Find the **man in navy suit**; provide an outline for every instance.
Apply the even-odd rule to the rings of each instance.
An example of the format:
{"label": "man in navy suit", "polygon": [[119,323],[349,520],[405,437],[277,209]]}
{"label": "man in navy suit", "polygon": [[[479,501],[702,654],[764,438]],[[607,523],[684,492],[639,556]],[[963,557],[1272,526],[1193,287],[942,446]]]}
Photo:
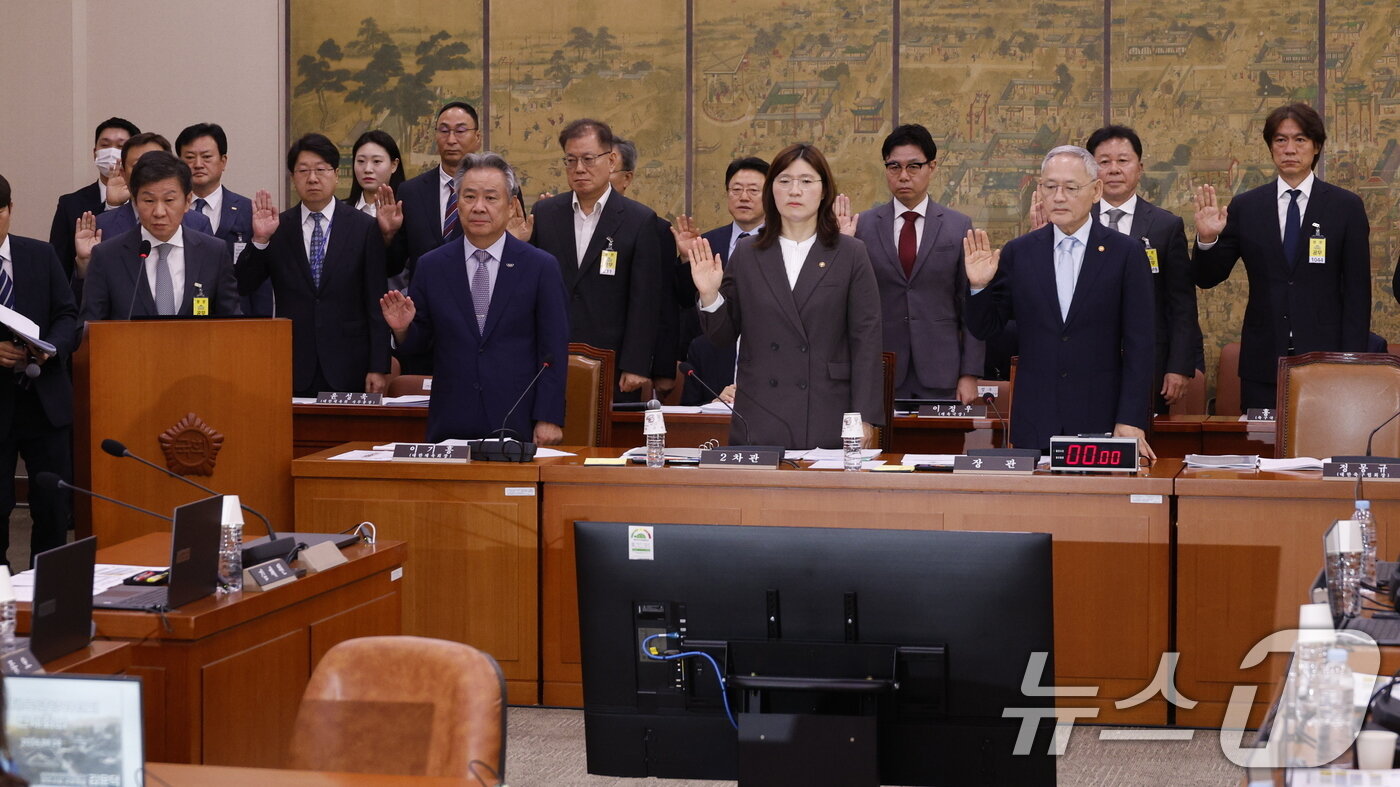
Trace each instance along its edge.
{"label": "man in navy suit", "polygon": [[86,279],[81,312],[84,321],[140,318],[156,316],[227,316],[240,314],[232,260],[225,245],[211,235],[181,226],[191,202],[191,174],[188,166],[168,152],[159,151],[144,154],[133,169],[129,183],[134,195],[132,201],[140,222],[137,227],[94,247]]}
{"label": "man in navy suit", "polygon": [[384,245],[376,219],[334,198],[340,154],[335,144],[321,134],[306,134],[292,145],[285,161],[301,204],[278,215],[268,192],[259,190],[254,199],[252,244],[245,248],[237,264],[237,283],[243,295],[256,291],[270,276],[276,299],[276,316],[292,319],[293,391],[295,396],[314,396],[323,391],[384,393],[390,368],[389,339],[378,302],[386,287]]}
{"label": "man in navy suit", "polygon": [[[0,175],[0,304],[18,312],[38,326],[39,338],[56,348],[55,354],[45,354],[17,341],[0,341],[0,431],[0,564],[8,566],[9,516],[15,505],[15,473],[17,456],[23,456],[30,479],[40,472],[52,472],[63,478],[71,478],[71,426],[73,418],[72,387],[62,361],[77,348],[80,337],[77,309],[65,275],[54,249],[44,242],[9,234],[13,205],[10,184]],[[30,542],[31,555],[65,544],[72,506],[68,494],[61,490],[45,490],[31,484],[28,495],[33,525]],[[0,327],[7,340],[13,335]]]}
{"label": "man in navy suit", "polygon": [[405,270],[410,281],[418,258],[430,251],[460,237],[463,232],[455,211],[456,203],[454,176],[465,156],[478,150],[481,144],[480,124],[477,112],[469,103],[454,101],[443,106],[438,112],[435,141],[440,165],[403,182],[397,194],[401,207],[401,226],[388,236],[393,239],[389,247],[389,275],[395,275]]}
{"label": "man in navy suit", "polygon": [[969,217],[930,199],[929,185],[936,166],[937,146],[925,126],[912,124],[899,126],[883,141],[882,152],[888,185],[894,200],[859,214],[855,237],[865,242],[880,290],[884,349],[896,355],[895,388],[896,397],[919,399],[956,399],[968,405],[979,400],[976,383],[984,368],[984,344],[965,329],[963,316],[966,287],[962,240],[973,225]]}
{"label": "man in navy suit", "polygon": [[[689,246],[698,237],[703,237],[726,265],[737,244],[745,238],[756,236],[764,225],[763,189],[768,173],[768,162],[756,156],[732,160],[726,170],[726,206],[732,222],[699,234],[690,216],[678,216],[674,230],[680,256],[674,272],[674,286],[677,303],[682,308],[679,341],[684,357],[695,367],[697,375],[717,393],[734,382],[736,346],[719,347],[701,331],[695,306],[697,295],[688,261]],[[697,405],[710,401],[710,395],[699,385],[685,387],[682,396],[682,404]]]}
{"label": "man in navy suit", "polygon": [[[380,301],[383,314],[401,352],[431,353],[436,371],[428,418],[427,441],[491,437],[503,425],[523,440],[528,435],[536,444],[556,444],[562,439],[568,330],[564,285],[556,259],[506,233],[517,177],[503,158],[490,152],[465,156],[458,179],[458,208],[465,235],[420,257],[408,296],[391,289]],[[522,394],[524,398],[505,423],[507,413]],[[538,372],[540,378],[532,389],[529,384]]]}
{"label": "man in navy suit", "polygon": [[108,179],[114,175],[120,176],[120,152],[126,140],[140,132],[139,128],[124,118],[112,117],[99,124],[95,130],[93,155],[99,174],[99,179],[76,191],[59,197],[50,231],[49,242],[55,250],[67,276],[73,278],[75,252],[74,239],[78,220],[86,213],[99,214],[109,207],[106,203]]}
{"label": "man in navy suit", "polygon": [[1362,199],[1356,194],[1317,179],[1313,172],[1326,140],[1325,126],[1316,111],[1306,104],[1294,103],[1275,109],[1265,120],[1263,135],[1276,167],[1277,180],[1235,197],[1228,208],[1218,205],[1212,185],[1197,187],[1195,284],[1206,289],[1227,280],[1237,260],[1243,257],[1249,282],[1249,297],[1242,328],[1239,361],[1241,404],[1244,408],[1275,408],[1278,359],[1282,356],[1318,351],[1365,352],[1370,328],[1371,302],[1369,224]]}
{"label": "man in navy suit", "polygon": [[[183,129],[175,141],[175,152],[191,168],[194,200],[191,210],[206,217],[210,222],[213,235],[226,243],[232,259],[237,260],[243,248],[252,238],[252,200],[222,186],[221,179],[227,165],[228,143],[226,133],[217,123],[198,123]],[[244,315],[266,317],[271,316],[273,305],[271,284],[266,282],[255,294],[241,297],[241,310]]]}
{"label": "man in navy suit", "polygon": [[558,136],[572,191],[538,201],[533,208],[534,223],[531,243],[558,259],[567,292],[571,339],[615,352],[622,398],[636,400],[636,393],[650,378],[661,303],[671,297],[670,282],[663,277],[654,211],[613,191],[608,178],[616,165],[612,129],[604,122],[582,118],[569,123]]}
{"label": "man in navy suit", "polygon": [[1015,239],[1000,250],[992,250],[984,230],[969,231],[963,245],[968,283],[967,322],[974,335],[986,340],[1013,318],[1019,323],[1020,360],[1011,430],[1011,442],[1018,447],[1046,449],[1051,436],[1109,432],[1138,439],[1143,456],[1155,458],[1145,439],[1150,414],[1154,336],[1152,274],[1142,244],[1090,220],[1091,208],[1103,192],[1096,161],[1087,150],[1072,145],[1053,148],[1042,162],[1040,190],[1050,224]]}

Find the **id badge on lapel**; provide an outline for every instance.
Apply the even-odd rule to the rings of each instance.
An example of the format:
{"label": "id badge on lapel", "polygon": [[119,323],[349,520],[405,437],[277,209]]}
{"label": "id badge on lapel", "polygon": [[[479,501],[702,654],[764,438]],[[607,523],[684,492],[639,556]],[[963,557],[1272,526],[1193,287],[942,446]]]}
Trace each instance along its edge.
{"label": "id badge on lapel", "polygon": [[1313,264],[1326,264],[1326,239],[1323,235],[1320,228],[1320,224],[1313,223],[1313,234],[1309,239],[1308,263]]}
{"label": "id badge on lapel", "polygon": [[600,271],[601,275],[610,276],[615,276],[617,271],[617,255],[612,237],[607,237],[607,245],[605,249],[601,254],[600,267]]}
{"label": "id badge on lapel", "polygon": [[209,316],[209,300],[205,295],[201,283],[195,282],[194,284],[196,292],[192,304],[192,314],[195,316]]}
{"label": "id badge on lapel", "polygon": [[1144,244],[1146,255],[1150,264],[1151,271],[1154,275],[1159,273],[1159,263],[1158,250],[1153,247],[1148,239],[1145,235],[1142,239]]}

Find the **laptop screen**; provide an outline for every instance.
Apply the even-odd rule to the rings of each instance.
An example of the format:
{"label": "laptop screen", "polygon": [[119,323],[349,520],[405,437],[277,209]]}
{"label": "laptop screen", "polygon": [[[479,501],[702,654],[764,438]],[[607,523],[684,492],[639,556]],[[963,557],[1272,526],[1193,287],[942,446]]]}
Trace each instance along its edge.
{"label": "laptop screen", "polygon": [[5,730],[17,773],[34,787],[141,787],[144,759],[140,678],[127,676],[5,675]]}

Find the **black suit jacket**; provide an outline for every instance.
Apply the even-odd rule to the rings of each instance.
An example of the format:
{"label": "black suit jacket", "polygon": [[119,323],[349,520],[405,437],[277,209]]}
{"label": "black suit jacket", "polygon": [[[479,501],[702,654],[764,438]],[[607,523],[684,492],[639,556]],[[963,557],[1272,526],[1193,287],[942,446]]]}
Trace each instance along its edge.
{"label": "black suit jacket", "polygon": [[[1197,358],[1201,351],[1202,337],[1198,319],[1196,295],[1182,218],[1147,201],[1139,195],[1128,235],[1142,243],[1144,239],[1157,251],[1158,269],[1152,276],[1156,310],[1154,370],[1153,374],[1154,396],[1160,396],[1161,382],[1166,373],[1175,373],[1189,378],[1195,375]],[[1093,221],[1100,222],[1101,201],[1093,207]]]}
{"label": "black suit jacket", "polygon": [[[40,338],[57,347],[57,355],[40,366],[40,376],[31,382],[51,426],[60,427],[71,425],[73,418],[73,397],[71,383],[63,362],[77,349],[81,334],[77,307],[58,257],[50,245],[38,240],[9,235],[14,275],[15,310],[34,321],[40,330]],[[9,370],[0,368],[0,435],[8,434],[11,427],[20,378]]]}
{"label": "black suit jacket", "polygon": [[[1196,285],[1207,289],[1227,280],[1237,260],[1243,257],[1249,284],[1249,296],[1242,327],[1239,366],[1240,378],[1271,385],[1276,382],[1278,358],[1288,352],[1291,331],[1293,349],[1299,354],[1316,351],[1365,352],[1370,325],[1371,305],[1369,224],[1363,202],[1357,194],[1316,179],[1302,218],[1298,256],[1285,261],[1278,218],[1276,179],[1236,197],[1230,202],[1225,229],[1209,251],[1196,246],[1194,262]],[[1317,224],[1326,240],[1325,263],[1308,263],[1308,240]]]}
{"label": "black suit jacket", "polygon": [[[155,317],[158,313],[139,251],[142,237],[140,226],[95,246],[89,264],[80,315],[84,321]],[[179,316],[193,315],[193,300],[200,289],[209,300],[210,317],[240,315],[238,294],[233,265],[226,245],[213,236],[186,228],[182,232],[184,247],[184,289],[178,309]]]}
{"label": "black suit jacket", "polygon": [[312,385],[318,363],[327,382],[338,391],[363,391],[366,374],[390,372],[389,334],[378,301],[387,288],[384,266],[385,248],[375,219],[336,199],[319,287],[314,284],[303,238],[300,204],[280,214],[280,224],[264,250],[249,243],[237,264],[238,289],[245,294],[254,291],[270,276],[276,298],[276,316],[291,318],[293,325],[293,390],[302,392]]}
{"label": "black suit jacket", "polygon": [[101,213],[104,209],[99,183],[95,181],[78,190],[59,197],[50,231],[49,242],[55,251],[67,277],[72,280],[76,254],[75,245],[76,221],[86,212]]}
{"label": "black suit jacket", "polygon": [[[250,243],[252,239],[252,226],[251,219],[253,208],[250,199],[221,186],[223,191],[218,230],[213,234],[227,244],[232,259],[237,260],[236,243]],[[266,284],[254,293],[241,298],[241,310],[244,315],[266,317],[273,314],[273,296],[270,284]]]}
{"label": "black suit jacket", "polygon": [[1089,239],[1067,317],[1062,318],[1057,293],[1054,264],[1054,226],[1048,225],[1012,240],[1001,251],[998,271],[988,287],[967,298],[967,324],[974,335],[986,340],[994,335],[1012,318],[1018,322],[1020,344],[1015,407],[1012,414],[1011,439],[1016,447],[1044,449],[1055,435],[1108,432],[1118,423],[1148,429],[1153,331],[1151,271],[1141,245],[1091,219]]}
{"label": "black suit jacket", "polygon": [[[650,377],[661,302],[672,297],[664,280],[654,211],[613,191],[608,197],[580,267],[575,247],[571,191],[537,202],[532,212],[536,218],[531,243],[553,255],[559,262],[568,295],[571,340],[615,351],[618,371]],[[618,256],[615,275],[604,275],[600,270],[601,255],[610,240]]]}
{"label": "black suit jacket", "polygon": [[403,222],[388,251],[386,273],[393,276],[406,269],[411,277],[418,258],[445,243],[442,233],[443,218],[440,204],[441,184],[441,166],[436,166],[431,169],[403,182],[396,192],[397,199],[403,203],[402,211]]}

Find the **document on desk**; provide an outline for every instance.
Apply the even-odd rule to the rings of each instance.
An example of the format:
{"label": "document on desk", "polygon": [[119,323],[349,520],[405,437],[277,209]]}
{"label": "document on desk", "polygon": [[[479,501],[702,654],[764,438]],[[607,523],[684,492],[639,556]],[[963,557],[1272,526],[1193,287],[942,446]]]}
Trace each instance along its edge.
{"label": "document on desk", "polygon": [[430,399],[430,395],[420,394],[412,394],[393,397],[387,397],[382,400],[384,405],[420,405],[429,403]]}
{"label": "document on desk", "polygon": [[1254,469],[1259,466],[1260,460],[1259,455],[1217,455],[1189,454],[1184,457],[1187,467],[1194,468],[1223,469]]}
{"label": "document on desk", "polygon": [[[121,584],[124,579],[143,571],[166,571],[166,566],[142,566],[118,564],[96,564],[94,568],[93,595],[97,595],[111,588]],[[11,577],[11,581],[17,601],[32,602],[36,572],[31,569]]]}
{"label": "document on desk", "polygon": [[938,467],[952,467],[954,462],[955,455],[949,454],[905,454],[901,459],[900,464],[909,466],[926,465]]}
{"label": "document on desk", "polygon": [[328,458],[332,460],[369,461],[389,461],[393,459],[393,454],[392,450],[351,450]]}
{"label": "document on desk", "polygon": [[[816,470],[844,470],[844,459],[829,460],[829,459],[816,461],[809,465],[807,469]],[[862,469],[867,470],[885,464],[885,460],[866,460],[862,462]]]}
{"label": "document on desk", "polygon": [[699,412],[713,414],[722,414],[727,415],[731,413],[731,408],[723,402],[712,401],[699,406]]}
{"label": "document on desk", "polygon": [[[843,462],[844,458],[844,449],[822,449],[818,448],[804,451],[791,451],[785,452],[785,458],[816,462],[829,461]],[[881,453],[880,449],[864,449],[860,452],[863,460],[873,459]]]}
{"label": "document on desk", "polygon": [[[704,408],[700,406],[664,405],[660,408],[663,414],[699,414],[705,412]],[[727,409],[723,412],[728,412]]]}
{"label": "document on desk", "polygon": [[1275,458],[1259,458],[1259,470],[1272,471],[1303,470],[1323,470],[1323,463],[1330,460],[1308,457]]}

